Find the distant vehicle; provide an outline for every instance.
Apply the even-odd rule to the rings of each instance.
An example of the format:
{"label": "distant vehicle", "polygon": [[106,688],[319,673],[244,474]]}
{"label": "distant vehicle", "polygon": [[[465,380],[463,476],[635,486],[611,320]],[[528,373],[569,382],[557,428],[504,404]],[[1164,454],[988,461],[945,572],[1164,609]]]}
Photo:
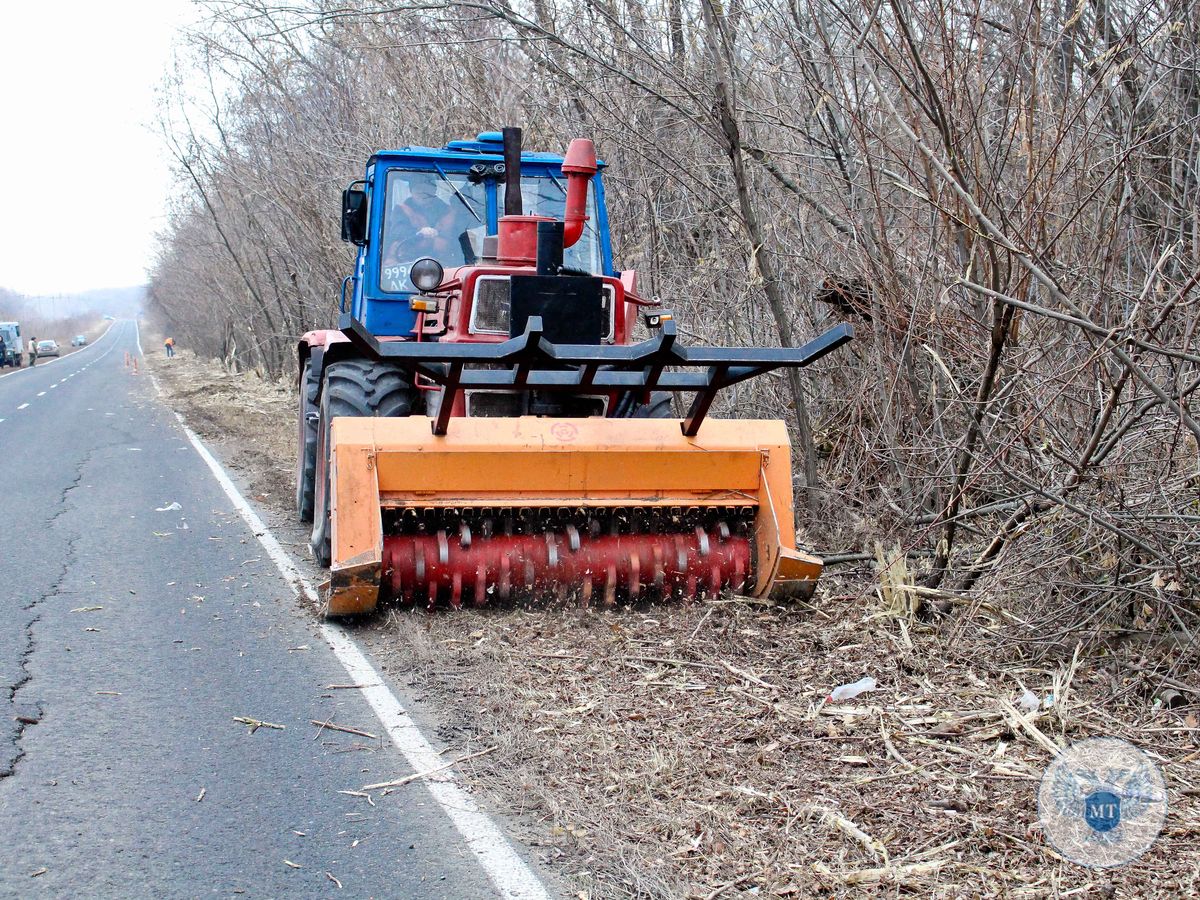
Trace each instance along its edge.
{"label": "distant vehicle", "polygon": [[53,340],[41,340],[37,342],[37,357],[60,357],[60,350],[58,344]]}
{"label": "distant vehicle", "polygon": [[107,321],[115,321],[114,317],[111,315],[105,315],[104,314],[103,319]]}
{"label": "distant vehicle", "polygon": [[23,347],[20,335],[20,325],[16,322],[0,322],[0,335],[3,339],[5,346],[4,356],[0,360],[0,367],[9,366],[20,367],[22,363]]}
{"label": "distant vehicle", "polygon": [[88,341],[85,335],[80,334],[74,337],[71,342],[72,347],[81,347],[87,345]]}

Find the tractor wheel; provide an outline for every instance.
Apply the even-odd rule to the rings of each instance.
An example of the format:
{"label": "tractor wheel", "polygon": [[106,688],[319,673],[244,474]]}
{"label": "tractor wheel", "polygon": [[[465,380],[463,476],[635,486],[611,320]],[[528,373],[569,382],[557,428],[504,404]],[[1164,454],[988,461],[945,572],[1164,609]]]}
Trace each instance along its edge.
{"label": "tractor wheel", "polygon": [[296,508],[301,522],[312,522],[314,511],[314,490],[319,416],[316,403],[319,384],[318,379],[312,374],[310,361],[305,361],[299,384],[297,460],[296,471]]}
{"label": "tractor wheel", "polygon": [[638,419],[666,419],[675,417],[672,407],[672,393],[663,391],[651,392],[648,403],[635,405],[624,417]]}
{"label": "tractor wheel", "polygon": [[315,560],[323,567],[329,566],[331,559],[331,514],[329,477],[330,463],[330,428],[334,417],[407,417],[412,409],[414,392],[407,376],[400,369],[359,359],[331,363],[326,369],[320,398],[314,498],[314,523],[311,546]]}

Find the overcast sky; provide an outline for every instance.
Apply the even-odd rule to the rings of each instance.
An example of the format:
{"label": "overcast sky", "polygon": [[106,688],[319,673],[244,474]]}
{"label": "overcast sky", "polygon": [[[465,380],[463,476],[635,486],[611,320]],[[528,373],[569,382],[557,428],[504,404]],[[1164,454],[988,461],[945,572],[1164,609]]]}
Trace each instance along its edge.
{"label": "overcast sky", "polygon": [[131,286],[145,283],[155,232],[161,226],[165,196],[170,186],[167,158],[153,127],[156,96],[178,28],[198,15],[189,0],[58,0],[53,4],[3,3],[0,22],[0,286],[33,295],[77,292],[93,288]]}

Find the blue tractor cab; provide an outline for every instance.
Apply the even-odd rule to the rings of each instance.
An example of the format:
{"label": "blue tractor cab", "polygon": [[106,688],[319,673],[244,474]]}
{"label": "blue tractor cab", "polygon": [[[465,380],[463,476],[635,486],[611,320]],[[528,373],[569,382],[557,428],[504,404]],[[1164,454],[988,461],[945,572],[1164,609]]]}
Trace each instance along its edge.
{"label": "blue tractor cab", "polygon": [[[355,183],[343,194],[343,239],[359,245],[354,270],[343,282],[342,312],[349,312],[371,335],[412,336],[417,316],[410,303],[417,292],[408,276],[413,262],[423,258],[435,258],[447,270],[478,263],[484,254],[484,238],[495,235],[506,204],[506,169],[502,133],[482,132],[473,140],[452,140],[443,148],[409,147],[377,152],[369,158],[364,179]],[[519,164],[522,208],[530,214],[563,218],[568,183],[562,171],[563,157],[557,154],[521,152]],[[599,170],[591,179],[583,237],[565,251],[564,266],[595,275],[615,275],[602,178]]]}

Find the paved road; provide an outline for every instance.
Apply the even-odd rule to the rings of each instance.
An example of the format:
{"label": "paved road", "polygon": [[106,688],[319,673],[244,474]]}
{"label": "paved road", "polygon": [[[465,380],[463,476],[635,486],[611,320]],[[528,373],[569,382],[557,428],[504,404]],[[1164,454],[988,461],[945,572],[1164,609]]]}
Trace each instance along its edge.
{"label": "paved road", "polygon": [[[150,379],[125,370],[124,352],[137,352],[134,324],[122,321],[93,345],[60,361],[0,377],[0,506],[5,520],[0,540],[0,896],[216,896],[489,897],[497,892],[447,816],[421,786],[374,800],[339,793],[413,771],[391,744],[311,727],[313,719],[384,733],[359,691],[326,688],[347,681],[346,672],[321,639],[310,614],[281,576],[156,395]],[[233,717],[245,716],[286,726],[250,731]]]}

